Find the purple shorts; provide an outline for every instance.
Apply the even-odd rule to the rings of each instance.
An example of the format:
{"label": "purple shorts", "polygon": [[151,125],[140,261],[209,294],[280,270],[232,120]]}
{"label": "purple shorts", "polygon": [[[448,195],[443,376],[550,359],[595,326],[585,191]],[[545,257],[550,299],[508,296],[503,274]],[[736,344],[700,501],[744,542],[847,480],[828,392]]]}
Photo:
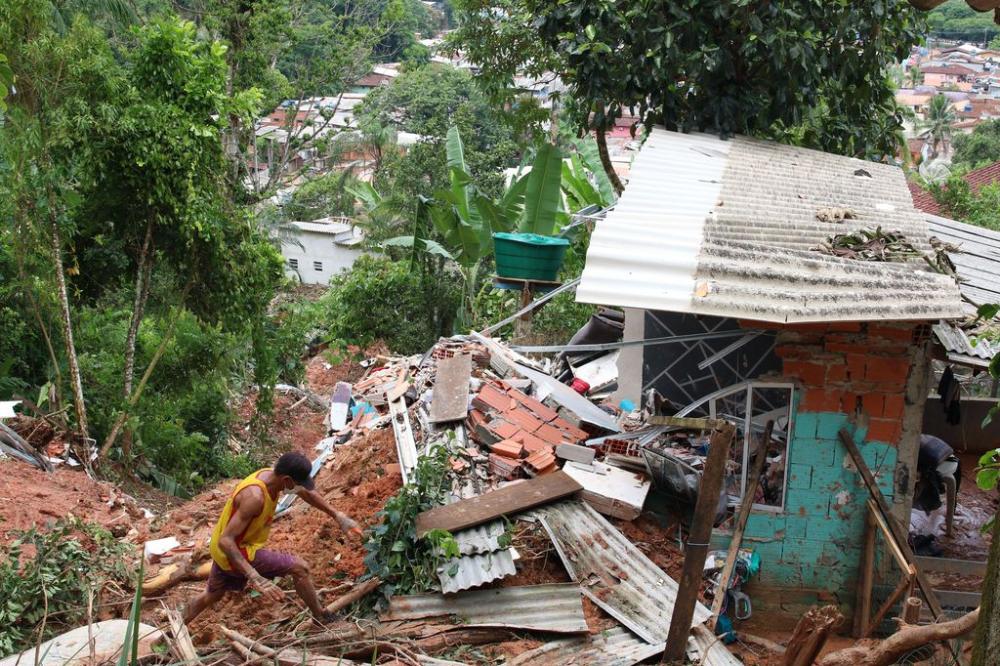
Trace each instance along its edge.
{"label": "purple shorts", "polygon": [[[270,580],[286,575],[295,565],[297,558],[293,555],[277,551],[262,549],[257,551],[251,564],[260,575]],[[222,591],[231,591],[238,592],[244,589],[248,581],[244,575],[236,571],[225,571],[214,561],[207,582],[207,591],[211,593]]]}

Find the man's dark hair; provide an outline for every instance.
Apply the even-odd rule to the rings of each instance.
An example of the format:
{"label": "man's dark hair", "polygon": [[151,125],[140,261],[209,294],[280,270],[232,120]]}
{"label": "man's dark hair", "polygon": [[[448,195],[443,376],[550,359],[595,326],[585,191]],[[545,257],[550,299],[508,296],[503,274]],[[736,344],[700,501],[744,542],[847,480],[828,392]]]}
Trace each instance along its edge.
{"label": "man's dark hair", "polygon": [[291,477],[296,484],[308,490],[314,489],[314,483],[311,477],[312,465],[308,458],[303,454],[296,452],[289,452],[282,455],[274,466],[273,471],[277,474]]}

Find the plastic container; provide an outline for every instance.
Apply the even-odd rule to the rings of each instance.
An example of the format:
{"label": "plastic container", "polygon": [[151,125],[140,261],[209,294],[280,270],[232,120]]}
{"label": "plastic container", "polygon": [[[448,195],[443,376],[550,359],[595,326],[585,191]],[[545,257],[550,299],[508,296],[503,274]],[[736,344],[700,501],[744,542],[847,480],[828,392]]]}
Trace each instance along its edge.
{"label": "plastic container", "polygon": [[493,234],[497,274],[501,278],[509,278],[552,282],[556,279],[567,249],[570,243],[568,239],[524,233],[510,233],[502,232]]}

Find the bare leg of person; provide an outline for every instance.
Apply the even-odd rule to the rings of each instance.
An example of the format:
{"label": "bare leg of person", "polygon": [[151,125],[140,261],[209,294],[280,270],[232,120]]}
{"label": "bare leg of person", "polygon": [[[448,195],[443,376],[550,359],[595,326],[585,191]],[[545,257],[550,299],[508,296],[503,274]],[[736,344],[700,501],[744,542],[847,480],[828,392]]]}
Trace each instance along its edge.
{"label": "bare leg of person", "polygon": [[310,574],[309,566],[300,558],[296,558],[296,562],[290,570],[288,574],[292,576],[296,591],[305,603],[315,618],[320,619],[329,619],[329,617],[320,603],[318,597],[313,581]]}
{"label": "bare leg of person", "polygon": [[225,590],[220,590],[213,593],[207,590],[190,601],[184,610],[183,619],[184,623],[188,624],[198,616],[202,612],[216,603],[225,595]]}

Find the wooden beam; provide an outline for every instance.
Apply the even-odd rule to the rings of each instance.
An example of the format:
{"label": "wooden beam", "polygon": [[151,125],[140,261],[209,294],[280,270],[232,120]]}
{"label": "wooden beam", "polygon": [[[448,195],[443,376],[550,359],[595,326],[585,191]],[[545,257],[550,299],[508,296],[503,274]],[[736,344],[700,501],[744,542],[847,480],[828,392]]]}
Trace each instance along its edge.
{"label": "wooden beam", "polygon": [[853,634],[855,638],[862,638],[866,636],[871,614],[871,596],[873,591],[875,550],[876,542],[876,526],[873,514],[869,510],[866,514],[864,544],[858,579],[858,584],[853,622]]}
{"label": "wooden beam", "polygon": [[908,575],[904,575],[895,589],[887,599],[880,607],[868,625],[865,635],[870,635],[876,630],[893,606],[907,596],[912,584],[912,576]]}
{"label": "wooden beam", "polygon": [[572,495],[584,488],[565,472],[561,471],[544,475],[477,496],[420,513],[416,519],[416,532],[418,537],[422,537],[431,529],[441,529],[454,532],[481,524],[502,516],[512,515]]}
{"label": "wooden beam", "polygon": [[[908,544],[908,536],[907,532],[892,515],[887,501],[879,488],[873,475],[862,457],[852,436],[846,429],[841,429],[838,434],[841,442],[850,455],[870,494],[875,501],[881,514],[894,538],[895,543],[906,560],[911,563],[915,561],[915,556]],[[929,609],[936,620],[942,616],[942,608],[935,595],[933,588],[918,566],[914,566],[915,575],[917,583],[928,604]]]}
{"label": "wooden beam", "polygon": [[911,575],[915,573],[915,568],[913,564],[907,560],[896,541],[884,518],[879,511],[874,501],[870,498],[866,504],[870,515],[882,533],[897,564],[904,573]]}
{"label": "wooden beam", "polygon": [[720,578],[719,588],[711,608],[712,615],[709,620],[709,628],[714,630],[725,598],[729,582],[733,572],[743,537],[752,508],[753,502],[766,459],[774,424],[774,420],[769,420],[766,424],[761,441],[761,447],[754,461],[734,526],[733,534],[729,546],[725,563]]}
{"label": "wooden beam", "polygon": [[725,476],[725,471],[735,430],[734,425],[723,423],[720,428],[712,432],[706,463],[701,479],[692,523],[685,549],[684,565],[674,605],[662,663],[683,662],[702,576],[717,507]]}

